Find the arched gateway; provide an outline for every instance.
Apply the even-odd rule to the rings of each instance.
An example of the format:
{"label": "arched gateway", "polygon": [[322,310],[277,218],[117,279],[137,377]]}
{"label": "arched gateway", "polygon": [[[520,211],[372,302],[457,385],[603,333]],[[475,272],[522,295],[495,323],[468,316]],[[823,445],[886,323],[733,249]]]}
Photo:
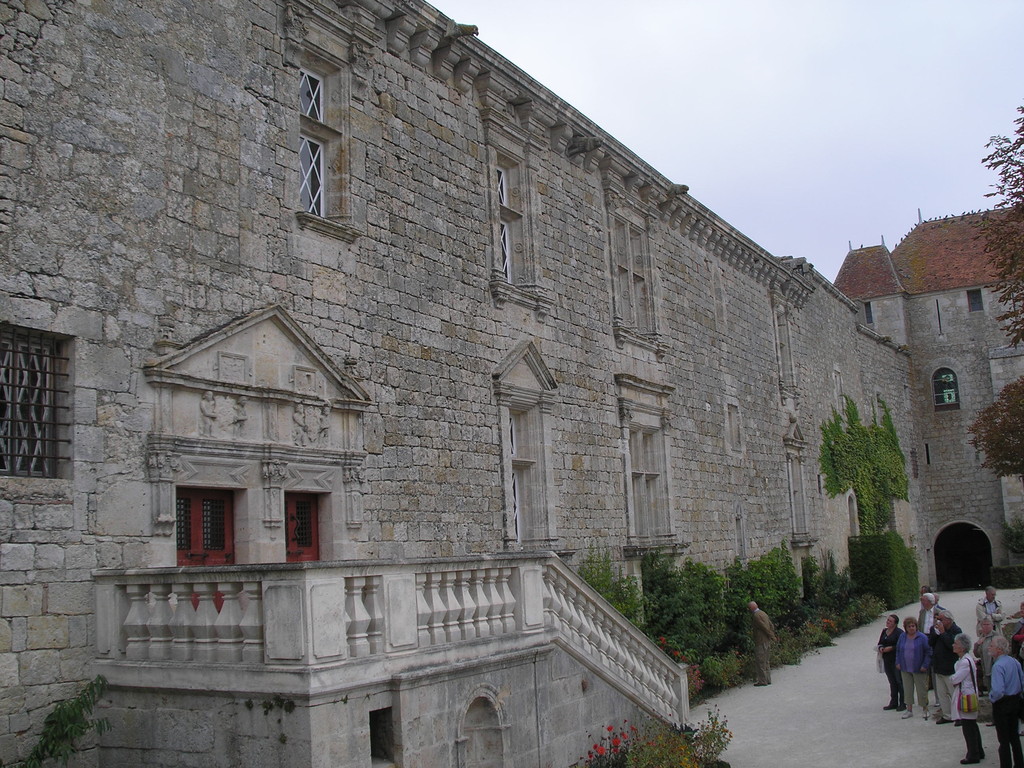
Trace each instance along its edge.
{"label": "arched gateway", "polygon": [[992,565],[992,555],[991,544],[985,532],[975,525],[968,523],[955,523],[942,530],[935,541],[934,552],[937,581],[939,591],[946,590],[984,587],[989,580],[989,571]]}

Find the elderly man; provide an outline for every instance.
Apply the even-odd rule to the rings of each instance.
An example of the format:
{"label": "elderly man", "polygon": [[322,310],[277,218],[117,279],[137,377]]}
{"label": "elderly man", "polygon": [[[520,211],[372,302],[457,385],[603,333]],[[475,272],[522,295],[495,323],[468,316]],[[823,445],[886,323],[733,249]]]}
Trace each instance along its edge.
{"label": "elderly man", "polygon": [[990,688],[992,660],[990,648],[990,643],[997,635],[991,618],[986,617],[981,621],[978,638],[974,645],[973,650],[974,656],[980,661],[981,687],[980,693],[987,692]]}
{"label": "elderly man", "polygon": [[755,663],[756,679],[755,686],[765,686],[771,684],[770,666],[770,643],[777,639],[772,622],[766,613],[759,608],[756,602],[752,601],[747,605],[752,614],[753,634],[755,649]]}
{"label": "elderly man", "polygon": [[996,599],[996,589],[992,586],[986,587],[984,597],[979,600],[976,606],[976,614],[977,624],[976,631],[980,635],[982,622],[986,617],[991,618],[995,631],[999,632],[1004,616],[1001,601]]}
{"label": "elderly man", "polygon": [[934,623],[934,616],[936,611],[941,610],[941,606],[938,605],[936,596],[930,592],[921,594],[920,601],[921,608],[919,612],[918,621],[919,631],[927,635],[929,634]]}
{"label": "elderly man", "polygon": [[1005,637],[997,636],[989,643],[993,659],[991,687],[989,698],[993,706],[993,719],[996,730],[999,747],[1000,768],[1024,768],[1024,760],[1018,727],[1018,715],[1020,707],[1020,695],[1024,687],[1024,674],[1018,661],[1008,654],[1009,644]]}
{"label": "elderly man", "polygon": [[945,610],[940,610],[937,614],[932,630],[927,636],[932,649],[932,666],[937,704],[937,708],[934,714],[936,724],[947,724],[953,722],[951,715],[951,705],[954,685],[951,680],[959,656],[953,649],[954,640],[963,630],[954,622],[952,614]]}

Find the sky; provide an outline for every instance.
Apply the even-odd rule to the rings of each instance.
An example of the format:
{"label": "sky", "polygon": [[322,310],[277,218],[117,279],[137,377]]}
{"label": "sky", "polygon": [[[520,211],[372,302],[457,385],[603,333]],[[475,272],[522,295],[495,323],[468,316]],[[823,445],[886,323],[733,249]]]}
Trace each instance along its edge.
{"label": "sky", "polygon": [[480,39],[586,115],[674,183],[688,184],[691,195],[775,256],[805,257],[827,278],[833,280],[849,248],[885,243],[891,250],[922,218],[926,220],[993,207],[989,193],[997,177],[982,164],[991,135],[1011,135],[1017,107],[1024,104],[1024,0],[731,0],[435,0],[431,3],[455,22],[478,25]]}

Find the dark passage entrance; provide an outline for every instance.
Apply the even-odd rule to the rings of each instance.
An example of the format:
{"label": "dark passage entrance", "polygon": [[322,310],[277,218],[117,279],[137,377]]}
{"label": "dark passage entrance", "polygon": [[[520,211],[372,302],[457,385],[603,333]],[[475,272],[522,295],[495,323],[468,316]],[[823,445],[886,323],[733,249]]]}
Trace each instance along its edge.
{"label": "dark passage entrance", "polygon": [[939,591],[973,588],[982,588],[987,585],[992,559],[991,547],[988,537],[981,529],[971,524],[960,523],[949,526],[941,532],[936,542],[934,551],[938,586]]}

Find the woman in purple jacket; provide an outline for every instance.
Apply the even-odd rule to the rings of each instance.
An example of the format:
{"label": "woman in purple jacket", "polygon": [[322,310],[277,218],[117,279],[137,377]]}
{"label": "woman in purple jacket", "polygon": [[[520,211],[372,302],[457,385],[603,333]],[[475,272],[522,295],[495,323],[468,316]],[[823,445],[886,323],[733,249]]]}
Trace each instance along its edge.
{"label": "woman in purple jacket", "polygon": [[907,708],[906,712],[902,715],[903,719],[911,718],[913,714],[914,692],[917,691],[917,699],[924,717],[928,717],[927,681],[931,658],[931,648],[925,636],[919,631],[916,617],[906,617],[903,622],[904,632],[897,644],[895,664],[902,676]]}

